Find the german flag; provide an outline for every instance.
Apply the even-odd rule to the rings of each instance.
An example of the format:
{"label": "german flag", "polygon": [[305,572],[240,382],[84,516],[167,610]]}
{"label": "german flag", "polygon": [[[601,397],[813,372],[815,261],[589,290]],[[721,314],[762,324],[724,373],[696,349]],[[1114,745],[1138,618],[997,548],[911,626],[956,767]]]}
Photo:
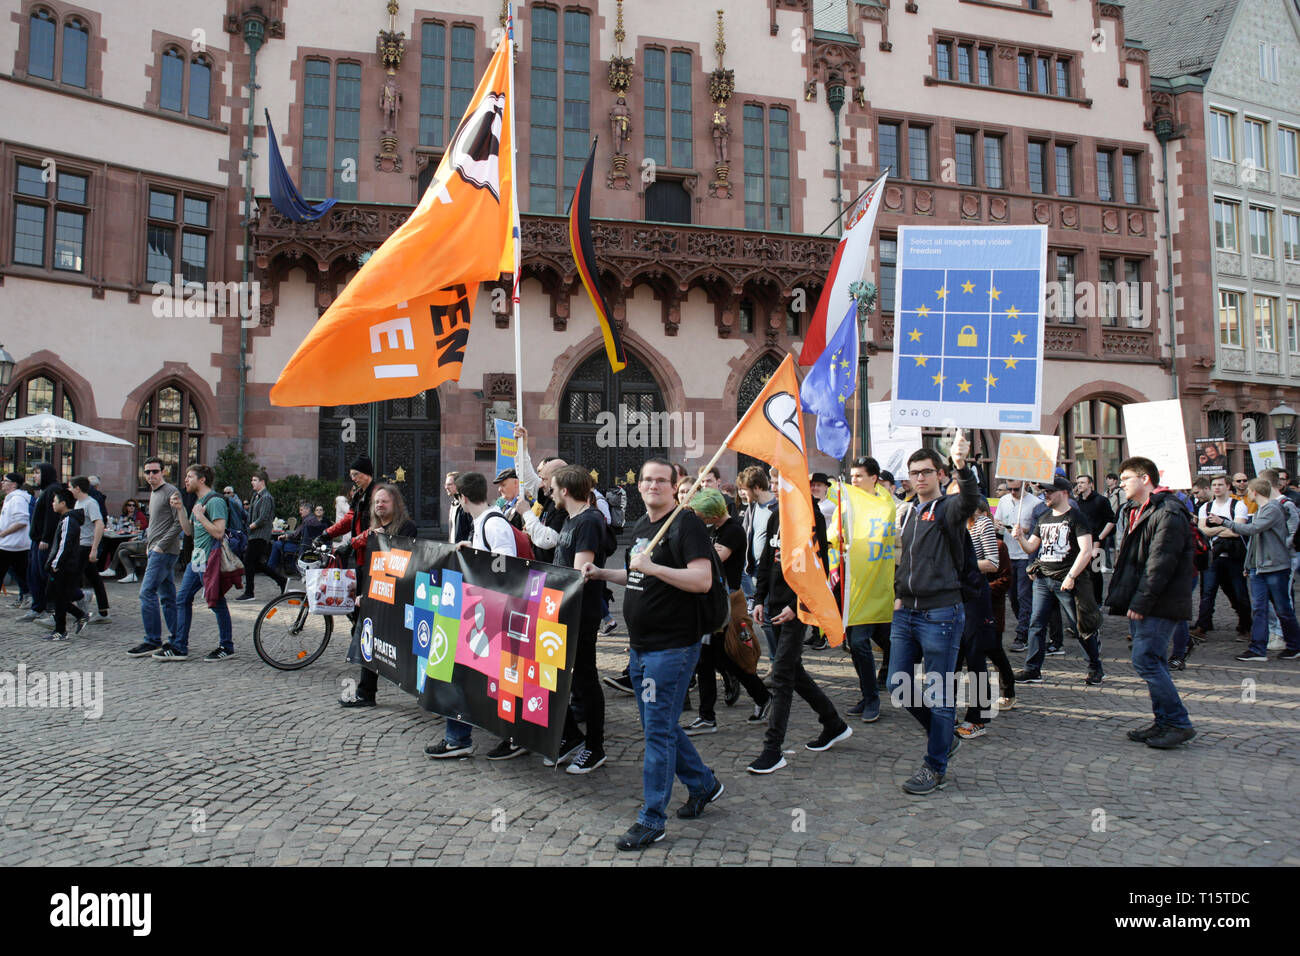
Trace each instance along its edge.
{"label": "german flag", "polygon": [[609,307],[599,285],[591,230],[590,211],[591,189],[596,144],[594,140],[588,158],[569,205],[569,235],[571,252],[579,275],[597,314],[612,370],[616,373],[626,368],[626,354],[617,330],[611,320]]}

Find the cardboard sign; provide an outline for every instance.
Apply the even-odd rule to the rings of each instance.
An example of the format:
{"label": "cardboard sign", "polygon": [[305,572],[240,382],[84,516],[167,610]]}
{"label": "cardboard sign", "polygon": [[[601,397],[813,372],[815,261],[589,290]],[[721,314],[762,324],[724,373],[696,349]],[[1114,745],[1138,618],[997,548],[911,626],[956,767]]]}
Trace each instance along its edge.
{"label": "cardboard sign", "polygon": [[1000,436],[995,477],[1036,482],[1042,484],[1051,483],[1054,477],[1060,436],[1008,433]]}
{"label": "cardboard sign", "polygon": [[1178,399],[1123,405],[1123,417],[1130,455],[1142,456],[1151,459],[1160,471],[1160,485],[1175,489],[1190,489],[1192,481],[1188,458],[1181,406]]}
{"label": "cardboard sign", "polygon": [[499,419],[494,419],[496,458],[496,473],[515,467],[515,460],[517,453],[517,440],[514,436],[515,422]]}
{"label": "cardboard sign", "polygon": [[870,455],[876,458],[882,471],[890,471],[898,481],[906,476],[906,462],[911,453],[923,447],[922,430],[919,426],[893,424],[891,412],[891,401],[869,403],[870,431]]}
{"label": "cardboard sign", "polygon": [[1256,474],[1265,469],[1273,468],[1280,469],[1284,467],[1284,461],[1276,440],[1250,443],[1249,447]]}
{"label": "cardboard sign", "polygon": [[1227,444],[1223,438],[1196,438],[1195,442],[1196,454],[1196,471],[1198,475],[1209,477],[1227,475]]}

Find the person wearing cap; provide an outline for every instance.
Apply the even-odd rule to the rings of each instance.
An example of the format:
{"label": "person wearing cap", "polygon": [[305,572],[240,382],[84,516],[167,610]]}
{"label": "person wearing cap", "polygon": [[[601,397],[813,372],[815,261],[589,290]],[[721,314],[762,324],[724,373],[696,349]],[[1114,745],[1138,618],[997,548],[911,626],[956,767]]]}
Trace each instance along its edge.
{"label": "person wearing cap", "polygon": [[1099,632],[1101,620],[1090,581],[1093,539],[1088,521],[1070,500],[1071,482],[1058,474],[1044,489],[1047,507],[1036,520],[1031,534],[1027,537],[1018,522],[1011,533],[1028,555],[1034,556],[1026,572],[1033,578],[1032,605],[1025,669],[1015,675],[1016,683],[1042,683],[1041,670],[1047,651],[1045,640],[1051,608],[1058,605],[1065,627],[1075,633],[1090,663],[1085,684],[1098,685],[1103,679]]}
{"label": "person wearing cap", "polygon": [[23,487],[24,479],[21,474],[11,472],[5,474],[0,486],[3,502],[0,506],[0,583],[3,583],[8,573],[12,572],[19,588],[19,596],[10,607],[20,608],[28,601],[27,578],[26,571],[29,553],[30,495]]}
{"label": "person wearing cap", "polygon": [[[353,462],[349,471],[349,478],[355,484],[347,513],[338,521],[328,527],[317,541],[323,543],[343,534],[350,534],[350,542],[356,561],[357,596],[365,595],[367,589],[368,567],[365,559],[366,541],[370,524],[374,467],[368,456],[362,455]],[[345,707],[374,707],[378,677],[377,673],[362,666],[355,693],[350,699],[340,698],[340,704]],[[351,663],[360,663],[360,641],[361,615],[357,614],[353,623],[352,642],[346,659]]]}
{"label": "person wearing cap", "polygon": [[493,484],[498,488],[499,496],[494,503],[494,507],[501,511],[514,526],[520,530],[524,530],[523,519],[515,513],[514,508],[520,497],[521,492],[519,479],[515,468],[507,468],[498,472],[493,480]]}

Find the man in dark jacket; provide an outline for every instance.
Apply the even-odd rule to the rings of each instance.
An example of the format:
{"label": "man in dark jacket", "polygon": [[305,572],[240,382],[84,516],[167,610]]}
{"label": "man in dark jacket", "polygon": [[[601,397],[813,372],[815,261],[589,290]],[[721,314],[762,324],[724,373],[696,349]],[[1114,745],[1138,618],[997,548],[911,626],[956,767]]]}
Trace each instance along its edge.
{"label": "man in dark jacket", "polygon": [[31,543],[27,575],[28,586],[32,596],[30,610],[20,617],[19,621],[36,621],[46,617],[51,607],[46,598],[46,588],[47,578],[45,565],[59,520],[53,509],[52,504],[55,489],[60,486],[54,466],[46,461],[32,466],[27,480],[34,501],[29,528],[29,535]]}
{"label": "man in dark jacket", "polygon": [[[355,557],[358,598],[366,593],[368,572],[366,557],[366,545],[370,523],[374,468],[369,456],[361,455],[353,462],[349,471],[349,477],[354,483],[355,490],[351,498],[349,512],[323,532],[322,538],[327,540],[346,533],[351,534],[350,542]],[[345,707],[374,707],[378,674],[362,666],[354,696],[341,698],[339,703]],[[360,663],[360,614],[354,614],[352,641],[347,660],[352,663]]]}
{"label": "man in dark jacket", "polygon": [[1191,596],[1195,579],[1191,525],[1186,508],[1168,489],[1158,488],[1159,470],[1148,458],[1132,457],[1121,463],[1120,482],[1128,500],[1119,518],[1124,531],[1106,601],[1111,615],[1127,614],[1132,638],[1132,663],[1137,673],[1147,682],[1155,720],[1150,727],[1127,732],[1129,739],[1160,749],[1170,749],[1196,736],[1190,718],[1172,681],[1165,658],[1176,630],[1192,616]]}
{"label": "man in dark jacket", "polygon": [[[782,752],[793,694],[797,692],[816,712],[822,725],[821,735],[806,744],[808,750],[823,751],[852,734],[852,730],[839,715],[835,707],[801,665],[801,653],[808,626],[797,617],[799,602],[796,593],[784,578],[780,556],[779,509],[773,498],[768,531],[756,564],[753,618],[759,624],[770,623],[773,629],[775,648],[770,676],[772,689],[770,714],[762,752],[747,768],[751,773],[768,774],[786,765]],[[828,554],[825,519],[814,503],[812,508],[815,538],[821,555]]]}
{"label": "man in dark jacket", "polygon": [[249,521],[247,526],[248,542],[245,561],[246,570],[245,591],[236,601],[255,600],[254,577],[258,570],[270,577],[279,587],[282,594],[288,581],[274,564],[267,565],[266,560],[271,547],[271,536],[275,513],[274,499],[267,489],[268,475],[265,470],[260,470],[252,476],[251,482],[254,492],[250,507]]}
{"label": "man in dark jacket", "polygon": [[[916,451],[908,459],[908,475],[917,496],[908,508],[900,511],[899,560],[895,574],[895,608],[891,624],[890,677],[891,696],[897,706],[906,706],[929,735],[924,765],[902,785],[907,794],[928,794],[944,786],[948,758],[960,743],[954,737],[956,660],[965,624],[959,561],[963,553],[966,521],[975,511],[980,495],[975,473],[967,466],[968,440],[959,432],[952,445],[952,463],[959,485],[959,496],[944,496],[944,467],[939,455],[929,448]],[[917,701],[913,673],[917,658],[923,658],[925,673],[943,681],[943,688],[928,687]]]}

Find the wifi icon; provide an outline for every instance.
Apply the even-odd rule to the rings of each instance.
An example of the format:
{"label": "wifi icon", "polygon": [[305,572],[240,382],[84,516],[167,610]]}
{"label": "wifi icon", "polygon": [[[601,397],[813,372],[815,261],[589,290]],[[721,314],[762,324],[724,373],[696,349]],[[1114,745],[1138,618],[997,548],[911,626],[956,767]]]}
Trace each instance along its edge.
{"label": "wifi icon", "polygon": [[552,624],[548,629],[539,631],[537,644],[543,660],[550,661],[563,661],[565,644],[566,639],[561,626]]}

